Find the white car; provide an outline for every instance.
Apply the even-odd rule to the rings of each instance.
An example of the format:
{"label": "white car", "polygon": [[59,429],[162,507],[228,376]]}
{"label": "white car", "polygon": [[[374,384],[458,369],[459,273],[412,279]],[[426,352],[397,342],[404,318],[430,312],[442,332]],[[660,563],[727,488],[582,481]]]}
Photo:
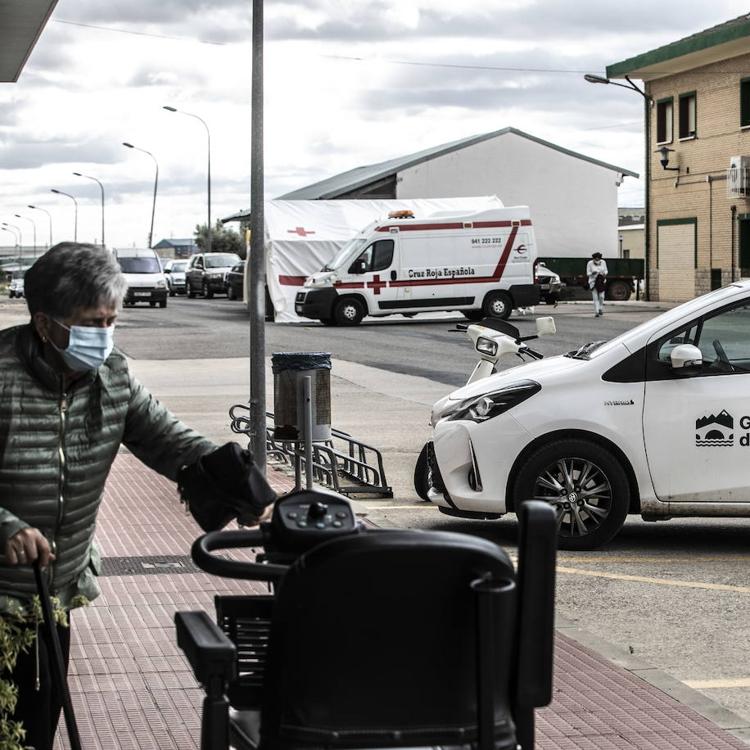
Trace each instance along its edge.
{"label": "white car", "polygon": [[647,521],[682,516],[750,516],[750,315],[750,281],[741,281],[689,301],[609,341],[585,345],[574,352],[515,367],[454,391],[434,406],[429,498],[448,514],[469,517],[495,517],[515,510],[525,499],[534,498],[551,502],[557,512],[561,548],[590,549],[608,542],[620,530],[628,513],[638,513]]}
{"label": "white car", "polygon": [[11,280],[9,284],[8,291],[9,298],[13,298],[17,297],[20,298],[24,296],[24,281],[23,277],[16,277]]}

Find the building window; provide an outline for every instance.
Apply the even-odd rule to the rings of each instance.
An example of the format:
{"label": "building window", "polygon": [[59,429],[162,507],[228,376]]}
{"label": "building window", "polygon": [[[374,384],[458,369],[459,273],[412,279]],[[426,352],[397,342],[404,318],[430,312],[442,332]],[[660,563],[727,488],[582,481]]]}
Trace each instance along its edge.
{"label": "building window", "polygon": [[667,143],[671,143],[673,139],[673,99],[669,98],[657,102],[656,121],[657,136],[656,139],[658,144]]}
{"label": "building window", "polygon": [[693,138],[696,136],[696,92],[691,92],[680,95],[679,100],[679,121],[678,130],[680,139]]}
{"label": "building window", "polygon": [[740,80],[740,123],[741,127],[750,127],[750,78]]}

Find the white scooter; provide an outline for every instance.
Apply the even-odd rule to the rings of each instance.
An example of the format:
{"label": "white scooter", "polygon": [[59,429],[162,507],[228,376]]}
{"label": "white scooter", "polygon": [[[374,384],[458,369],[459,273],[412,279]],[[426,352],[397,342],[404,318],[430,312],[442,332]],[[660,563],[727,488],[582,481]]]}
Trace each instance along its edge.
{"label": "white scooter", "polygon": [[[543,355],[529,347],[525,342],[541,337],[554,334],[556,330],[554,319],[550,317],[541,317],[536,319],[536,334],[529,336],[521,336],[519,329],[506,321],[494,318],[487,318],[476,324],[458,324],[455,330],[467,332],[481,358],[466,381],[468,385],[496,373],[498,364],[502,357],[515,356],[525,363],[526,359],[535,360],[542,359]],[[430,447],[429,441],[424,446],[418,457],[414,473],[414,486],[418,496],[424,500],[428,500],[428,492],[430,484],[428,452]],[[437,402],[432,411],[432,424],[440,419],[439,406],[441,402]]]}

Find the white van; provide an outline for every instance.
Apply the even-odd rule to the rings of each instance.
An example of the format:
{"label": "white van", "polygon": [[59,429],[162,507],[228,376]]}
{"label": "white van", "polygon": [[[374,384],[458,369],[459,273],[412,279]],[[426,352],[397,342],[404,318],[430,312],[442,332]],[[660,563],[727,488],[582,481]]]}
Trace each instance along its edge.
{"label": "white van", "polygon": [[300,316],[321,320],[324,324],[357,325],[365,315],[378,316],[436,311],[460,311],[470,320],[491,316],[506,319],[514,308],[531,306],[539,302],[539,288],[534,284],[533,271],[536,249],[528,207],[509,207],[460,215],[441,212],[419,220],[409,211],[394,212],[387,221],[376,221],[345,245],[321,271],[309,277],[295,299],[295,312]]}
{"label": "white van", "polygon": [[159,257],[153,249],[145,248],[125,248],[112,250],[128,284],[124,305],[133,305],[139,302],[148,302],[152,308],[158,304],[161,308],[167,307],[167,300],[168,288]]}

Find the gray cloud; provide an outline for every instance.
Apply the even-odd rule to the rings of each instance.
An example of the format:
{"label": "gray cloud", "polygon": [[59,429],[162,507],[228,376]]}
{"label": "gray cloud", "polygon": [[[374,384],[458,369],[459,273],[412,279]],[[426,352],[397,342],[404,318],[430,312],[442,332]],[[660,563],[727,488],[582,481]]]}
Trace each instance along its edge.
{"label": "gray cloud", "polygon": [[68,138],[60,138],[41,140],[30,140],[20,137],[16,139],[0,138],[0,169],[29,169],[54,164],[90,163],[111,164],[120,161],[119,149],[109,141],[92,139],[75,142]]}

